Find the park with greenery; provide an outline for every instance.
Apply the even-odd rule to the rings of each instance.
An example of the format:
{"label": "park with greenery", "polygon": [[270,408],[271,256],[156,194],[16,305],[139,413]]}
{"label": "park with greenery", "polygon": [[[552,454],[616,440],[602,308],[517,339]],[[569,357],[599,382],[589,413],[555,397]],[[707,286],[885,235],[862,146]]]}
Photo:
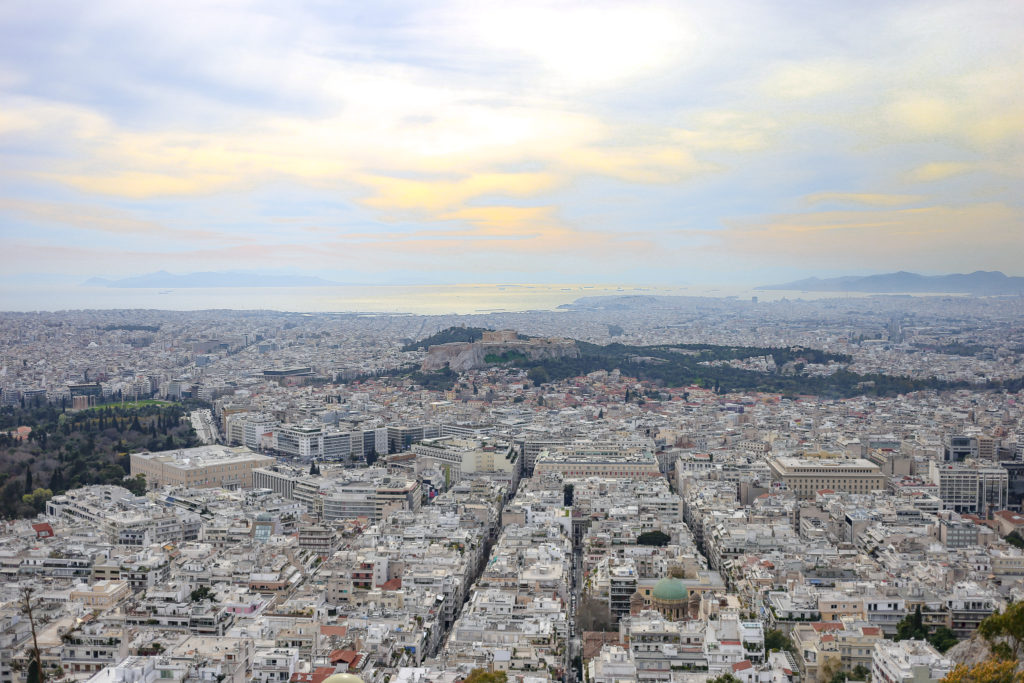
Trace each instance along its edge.
{"label": "park with greenery", "polygon": [[[0,409],[0,516],[7,518],[34,516],[43,510],[48,499],[67,490],[90,484],[117,484],[139,493],[145,490],[145,481],[125,478],[129,471],[129,452],[168,450],[197,445],[197,440],[187,416],[191,405],[151,401],[140,401],[126,404],[112,403],[74,412],[61,404],[38,404],[26,406],[6,406]],[[18,438],[12,433],[20,427],[31,428],[25,439]]]}

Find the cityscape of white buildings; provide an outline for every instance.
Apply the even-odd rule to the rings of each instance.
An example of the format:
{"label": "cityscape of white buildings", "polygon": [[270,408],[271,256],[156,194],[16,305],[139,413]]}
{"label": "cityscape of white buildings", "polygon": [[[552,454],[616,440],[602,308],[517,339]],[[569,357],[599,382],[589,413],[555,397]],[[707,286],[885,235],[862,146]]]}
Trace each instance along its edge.
{"label": "cityscape of white buildings", "polygon": [[[267,312],[105,311],[0,315],[0,398],[10,411],[43,402],[71,412],[107,401],[192,400],[188,420],[201,447],[129,453],[130,476],[145,475],[142,496],[110,484],[73,489],[50,497],[38,518],[0,521],[0,683],[26,681],[34,637],[49,681],[322,681],[334,673],[353,673],[367,683],[455,683],[474,669],[504,672],[515,682],[702,682],[725,673],[745,683],[827,683],[838,671],[873,682],[938,681],[955,666],[956,649],[943,654],[925,640],[895,640],[900,620],[919,613],[930,634],[941,628],[966,641],[984,618],[1024,598],[1024,552],[1010,541],[1024,532],[1024,393],[983,390],[984,383],[1019,379],[1024,372],[1024,305],[1017,298],[871,297],[763,303],[705,299],[594,300],[558,312],[492,313],[470,316],[302,315]],[[638,382],[626,367],[537,384],[515,367],[494,366],[462,373],[451,388],[434,391],[392,372],[420,362],[425,354],[402,347],[454,323],[603,343],[803,346],[851,356],[847,371],[965,382],[958,390],[833,399]],[[768,356],[733,363],[753,372],[781,373]],[[778,630],[792,647],[771,649],[765,639]],[[794,371],[827,376],[839,368],[823,365]]]}

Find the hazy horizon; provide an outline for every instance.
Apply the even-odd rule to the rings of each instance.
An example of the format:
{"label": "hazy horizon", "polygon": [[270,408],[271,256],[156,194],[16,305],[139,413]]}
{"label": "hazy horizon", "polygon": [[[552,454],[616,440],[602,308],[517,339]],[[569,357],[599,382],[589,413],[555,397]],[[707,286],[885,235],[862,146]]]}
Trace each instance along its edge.
{"label": "hazy horizon", "polygon": [[971,295],[956,293],[884,293],[790,290],[758,290],[743,286],[711,285],[686,285],[676,286],[632,284],[540,283],[462,283],[457,284],[385,285],[344,285],[313,287],[225,287],[161,289],[157,288],[53,287],[8,288],[5,305],[0,312],[42,312],[94,310],[131,310],[135,309],[181,311],[218,310],[265,310],[302,313],[366,313],[432,315],[470,315],[497,312],[553,311],[584,297],[613,296],[673,296],[751,301],[754,296],[761,303],[788,300],[861,299],[873,296],[966,297]]}

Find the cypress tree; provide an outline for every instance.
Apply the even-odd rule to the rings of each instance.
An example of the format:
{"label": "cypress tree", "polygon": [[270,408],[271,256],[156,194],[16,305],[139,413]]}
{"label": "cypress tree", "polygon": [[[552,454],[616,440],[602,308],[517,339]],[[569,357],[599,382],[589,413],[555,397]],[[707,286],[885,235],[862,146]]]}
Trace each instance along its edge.
{"label": "cypress tree", "polygon": [[63,475],[60,467],[56,467],[53,471],[51,475],[48,487],[55,494],[59,491],[64,491],[65,489]]}
{"label": "cypress tree", "polygon": [[28,668],[26,681],[29,683],[42,683],[38,661],[34,654],[29,663]]}

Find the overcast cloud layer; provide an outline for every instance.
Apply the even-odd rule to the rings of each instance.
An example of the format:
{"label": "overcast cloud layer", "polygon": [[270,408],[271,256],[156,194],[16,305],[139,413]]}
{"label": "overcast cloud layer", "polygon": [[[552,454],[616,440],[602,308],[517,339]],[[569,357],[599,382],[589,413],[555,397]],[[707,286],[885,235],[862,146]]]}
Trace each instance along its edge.
{"label": "overcast cloud layer", "polygon": [[997,269],[1020,275],[1024,237],[1024,2],[828,2],[558,3],[109,2],[83,2],[12,1],[0,4],[0,222],[7,284],[21,277],[76,279],[169,271],[293,269],[347,282],[679,282],[757,284],[794,276],[910,270],[931,273]]}

